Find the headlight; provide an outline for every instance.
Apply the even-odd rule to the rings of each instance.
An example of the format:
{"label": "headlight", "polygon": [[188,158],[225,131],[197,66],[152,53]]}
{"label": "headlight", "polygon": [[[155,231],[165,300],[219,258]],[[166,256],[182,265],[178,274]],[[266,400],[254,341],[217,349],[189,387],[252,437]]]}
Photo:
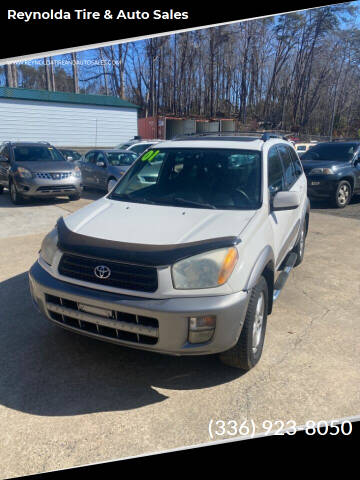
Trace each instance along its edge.
{"label": "headlight", "polygon": [[327,174],[332,174],[335,172],[330,168],[315,168],[310,171],[309,175],[322,174],[329,175]]}
{"label": "headlight", "polygon": [[172,266],[172,274],[173,284],[175,289],[198,289],[216,287],[224,284],[228,279],[233,271],[238,259],[237,249],[233,247],[210,251],[179,261]]}
{"label": "headlight", "polygon": [[58,235],[57,228],[54,228],[52,231],[47,234],[42,243],[40,251],[40,255],[41,257],[47,264],[52,265],[53,260],[56,253],[58,249],[57,247],[58,239]]}
{"label": "headlight", "polygon": [[72,175],[75,177],[80,178],[81,176],[81,171],[79,167],[77,166],[76,165],[72,172]]}
{"label": "headlight", "polygon": [[28,178],[26,179],[32,178],[33,174],[27,169],[22,167],[18,167],[17,170],[18,175],[22,178]]}

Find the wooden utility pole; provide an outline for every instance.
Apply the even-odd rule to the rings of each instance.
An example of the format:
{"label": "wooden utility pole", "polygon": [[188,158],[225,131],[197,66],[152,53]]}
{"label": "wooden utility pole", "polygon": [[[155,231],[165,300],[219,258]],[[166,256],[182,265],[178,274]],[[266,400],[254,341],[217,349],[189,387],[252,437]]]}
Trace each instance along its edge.
{"label": "wooden utility pole", "polygon": [[73,88],[75,93],[79,93],[79,84],[78,75],[77,60],[77,56],[76,52],[72,52],[71,54],[72,62],[73,82]]}
{"label": "wooden utility pole", "polygon": [[5,64],[5,74],[6,86],[9,87],[13,87],[13,74],[12,69],[10,64]]}
{"label": "wooden utility pole", "polygon": [[18,87],[18,73],[16,64],[12,64],[11,66],[12,70],[13,83],[13,87]]}

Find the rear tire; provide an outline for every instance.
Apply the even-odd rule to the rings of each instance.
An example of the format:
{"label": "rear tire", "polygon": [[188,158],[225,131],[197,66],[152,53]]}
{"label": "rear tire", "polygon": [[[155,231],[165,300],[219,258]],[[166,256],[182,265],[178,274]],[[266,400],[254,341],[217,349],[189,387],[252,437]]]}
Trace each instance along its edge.
{"label": "rear tire", "polygon": [[344,208],[350,202],[352,195],[352,190],[351,186],[349,182],[345,180],[343,180],[338,183],[334,198],[333,199],[334,206],[338,208]]}
{"label": "rear tire", "polygon": [[247,310],[245,319],[240,336],[236,345],[229,350],[220,354],[220,360],[226,365],[245,370],[249,370],[255,366],[260,359],[262,353],[266,328],[268,305],[268,289],[265,277],[261,276],[255,287],[252,290]]}
{"label": "rear tire", "polygon": [[297,259],[294,265],[295,267],[302,263],[304,256],[305,245],[306,233],[306,220],[304,220],[303,225],[302,224],[300,235],[298,240],[292,251],[297,254]]}
{"label": "rear tire", "polygon": [[11,182],[10,183],[9,187],[10,193],[10,198],[13,204],[17,205],[21,205],[23,203],[24,199],[24,197],[20,194],[18,192],[15,183]]}
{"label": "rear tire", "polygon": [[114,178],[110,178],[108,181],[107,186],[107,192],[110,192],[117,182],[118,181]]}
{"label": "rear tire", "polygon": [[69,195],[69,199],[72,201],[75,201],[80,199],[80,194],[72,194],[74,195]]}

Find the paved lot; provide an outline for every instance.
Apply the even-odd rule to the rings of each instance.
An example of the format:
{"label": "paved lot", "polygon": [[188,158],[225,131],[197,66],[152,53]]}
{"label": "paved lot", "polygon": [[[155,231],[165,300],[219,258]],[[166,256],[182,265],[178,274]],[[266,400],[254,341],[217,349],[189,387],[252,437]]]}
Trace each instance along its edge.
{"label": "paved lot", "polygon": [[360,195],[358,195],[353,197],[350,203],[347,207],[343,209],[333,208],[329,206],[329,202],[325,201],[311,201],[312,212],[316,212],[321,213],[328,215],[333,215],[339,217],[352,218],[360,220]]}
{"label": "paved lot", "polygon": [[347,218],[346,211],[318,209],[312,215],[304,263],[293,272],[270,317],[262,360],[255,369],[244,375],[238,371],[221,365],[215,357],[174,358],[119,347],[76,335],[53,326],[41,317],[32,306],[27,285],[27,271],[36,258],[42,238],[60,215],[65,215],[100,195],[86,192],[86,198],[73,202],[62,200],[29,206],[13,207],[6,194],[0,197],[0,426],[0,477],[5,478],[196,444],[209,441],[208,426],[210,419],[237,420],[253,419],[260,432],[263,420],[295,420],[300,426],[307,421],[353,416],[360,413],[360,336],[359,309],[360,261],[357,252],[360,241],[360,202],[348,207],[352,218]]}

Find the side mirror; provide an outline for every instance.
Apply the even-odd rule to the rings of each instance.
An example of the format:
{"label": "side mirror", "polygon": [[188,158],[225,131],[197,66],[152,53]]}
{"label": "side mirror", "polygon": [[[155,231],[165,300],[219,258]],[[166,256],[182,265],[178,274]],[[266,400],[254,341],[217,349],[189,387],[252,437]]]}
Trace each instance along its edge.
{"label": "side mirror", "polygon": [[100,162],[96,162],[96,166],[101,167],[105,167],[105,163],[102,161],[98,161]]}
{"label": "side mirror", "polygon": [[0,156],[0,160],[1,162],[5,162],[9,163],[9,161],[10,161],[8,157],[1,155]]}
{"label": "side mirror", "polygon": [[298,192],[293,192],[281,191],[277,193],[273,196],[272,207],[272,211],[278,211],[296,209],[300,204],[300,197]]}

